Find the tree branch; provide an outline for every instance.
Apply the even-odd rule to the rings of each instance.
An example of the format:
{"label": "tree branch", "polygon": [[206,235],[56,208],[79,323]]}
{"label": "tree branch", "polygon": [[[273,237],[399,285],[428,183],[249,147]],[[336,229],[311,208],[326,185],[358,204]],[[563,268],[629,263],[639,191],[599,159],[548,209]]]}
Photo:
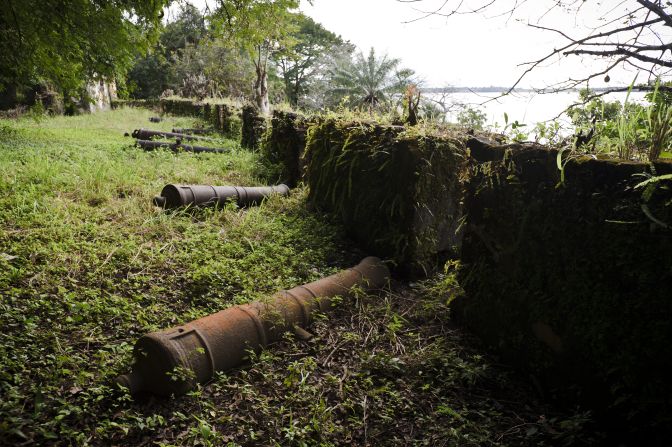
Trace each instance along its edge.
{"label": "tree branch", "polygon": [[580,54],[597,56],[601,57],[605,57],[619,55],[625,55],[641,61],[663,66],[668,67],[672,67],[672,61],[668,61],[653,57],[646,56],[634,51],[631,51],[624,48],[618,48],[614,50],[605,50],[601,51],[576,49],[565,52],[562,54],[568,55],[572,54],[576,55],[580,55]]}
{"label": "tree branch", "polygon": [[667,13],[665,11],[662,7],[648,0],[637,0],[637,2],[643,6],[648,9],[659,17],[664,21],[666,25],[672,27],[672,17]]}

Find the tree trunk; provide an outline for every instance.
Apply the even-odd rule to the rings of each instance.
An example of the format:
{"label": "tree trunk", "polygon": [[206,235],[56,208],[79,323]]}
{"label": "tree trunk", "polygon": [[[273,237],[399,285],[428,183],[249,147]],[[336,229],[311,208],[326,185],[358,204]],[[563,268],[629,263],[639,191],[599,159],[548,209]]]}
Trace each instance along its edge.
{"label": "tree trunk", "polygon": [[284,79],[285,87],[285,94],[287,99],[289,103],[292,107],[296,106],[296,97],[294,93],[295,88],[290,79],[288,79],[285,75]]}
{"label": "tree trunk", "polygon": [[268,95],[267,72],[266,68],[263,63],[256,66],[256,73],[257,77],[255,83],[255,102],[261,114],[265,116],[270,115],[270,108]]}
{"label": "tree trunk", "polygon": [[299,77],[298,72],[293,86],[291,96],[289,97],[290,101],[290,103],[293,107],[297,107],[298,105],[298,101],[301,89],[301,86]]}

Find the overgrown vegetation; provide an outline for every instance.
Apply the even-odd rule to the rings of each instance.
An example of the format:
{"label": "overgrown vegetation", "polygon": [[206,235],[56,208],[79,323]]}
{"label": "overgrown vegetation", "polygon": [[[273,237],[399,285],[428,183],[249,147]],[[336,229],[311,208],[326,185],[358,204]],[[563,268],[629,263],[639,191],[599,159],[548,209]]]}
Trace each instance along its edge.
{"label": "overgrown vegetation", "polygon": [[663,156],[669,157],[672,149],[672,110],[670,106],[670,96],[668,92],[661,91],[657,88],[652,92],[646,94],[647,103],[643,104],[629,101],[629,91],[623,104],[617,101],[606,101],[600,97],[589,99],[593,93],[589,90],[583,90],[580,94],[581,99],[586,105],[573,107],[568,111],[578,134],[584,137],[577,144],[577,149],[587,152],[610,154],[626,160],[647,160],[654,161]]}
{"label": "overgrown vegetation", "polygon": [[[360,444],[416,445],[544,445],[588,439],[582,429],[587,415],[562,416],[539,404],[527,387],[477,352],[448,322],[447,301],[459,291],[452,270],[429,283],[400,287],[378,297],[360,296],[311,328],[317,337],[307,344],[291,338],[251,359],[252,367],[219,375],[214,382],[178,400],[133,400],[113,384],[113,377],[129,369],[132,345],[142,333],[178,324],[231,305],[315,279],[357,262],[361,256],[325,217],[305,210],[305,190],[296,190],[289,199],[273,198],[258,208],[164,211],[150,206],[150,200],[166,182],[256,184],[264,182],[264,171],[257,154],[236,150],[229,154],[144,153],[121,134],[146,122],[151,112],[124,109],[90,116],[0,122],[0,324],[5,335],[0,340],[0,444],[123,445],[326,445]],[[191,119],[170,118],[156,126],[165,129],[194,126]]]}
{"label": "overgrown vegetation", "polygon": [[583,154],[637,161],[654,161],[659,159],[672,157],[672,113],[670,93],[665,90],[655,89],[645,95],[646,102],[636,102],[631,99],[629,90],[623,102],[616,100],[610,101],[588,89],[580,91],[576,104],[569,107],[566,112],[571,120],[571,126],[564,125],[558,120],[539,122],[534,127],[510,118],[506,112],[503,116],[503,126],[496,124],[486,126],[486,117],[481,108],[471,105],[457,105],[456,124],[467,129],[488,131],[511,142],[531,142],[540,143],[569,152],[573,155]]}

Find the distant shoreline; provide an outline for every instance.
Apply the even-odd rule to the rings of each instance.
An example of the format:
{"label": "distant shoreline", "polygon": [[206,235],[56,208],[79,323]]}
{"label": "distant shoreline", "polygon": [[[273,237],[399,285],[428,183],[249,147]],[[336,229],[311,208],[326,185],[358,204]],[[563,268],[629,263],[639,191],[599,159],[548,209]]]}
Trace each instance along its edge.
{"label": "distant shoreline", "polygon": [[[439,93],[505,93],[509,91],[508,87],[489,86],[491,87],[434,87],[420,88],[421,93],[430,93],[434,94]],[[603,92],[611,90],[628,89],[630,86],[616,86],[614,87],[605,87],[591,88],[591,91],[598,92]],[[538,92],[538,90],[530,88],[515,88],[512,93],[523,93]],[[578,92],[583,89],[573,88],[571,89],[563,90],[563,92]],[[640,91],[638,87],[633,87],[632,91]],[[549,91],[547,94],[554,93]]]}

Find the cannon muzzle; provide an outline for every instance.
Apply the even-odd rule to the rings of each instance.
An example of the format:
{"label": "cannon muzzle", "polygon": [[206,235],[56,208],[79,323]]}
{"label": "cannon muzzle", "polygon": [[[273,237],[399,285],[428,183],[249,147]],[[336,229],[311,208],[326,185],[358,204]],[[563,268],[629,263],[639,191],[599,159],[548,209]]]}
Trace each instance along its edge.
{"label": "cannon muzzle", "polygon": [[155,205],[168,208],[180,207],[189,205],[194,206],[212,206],[217,205],[221,206],[230,201],[234,201],[241,207],[256,205],[266,198],[273,194],[288,195],[290,191],[289,187],[283,184],[275,186],[260,187],[221,186],[199,185],[189,185],[169,184],[164,187],[160,195],[155,197],[153,201]]}
{"label": "cannon muzzle", "polygon": [[331,298],[336,296],[349,297],[354,294],[353,287],[357,286],[367,290],[381,289],[389,280],[389,271],[379,258],[367,257],[356,266],[323,279],[275,294],[267,301],[235,306],[174,328],[148,334],[140,338],[134,348],[135,363],[130,374],[119,376],[116,381],[133,394],[144,391],[163,396],[184,394],[196,386],[212,379],[216,372],[226,371],[241,365],[247,361],[248,350],[258,351],[264,347],[281,339],[286,331],[299,328],[299,332],[310,324],[316,312],[325,312],[331,308]]}

